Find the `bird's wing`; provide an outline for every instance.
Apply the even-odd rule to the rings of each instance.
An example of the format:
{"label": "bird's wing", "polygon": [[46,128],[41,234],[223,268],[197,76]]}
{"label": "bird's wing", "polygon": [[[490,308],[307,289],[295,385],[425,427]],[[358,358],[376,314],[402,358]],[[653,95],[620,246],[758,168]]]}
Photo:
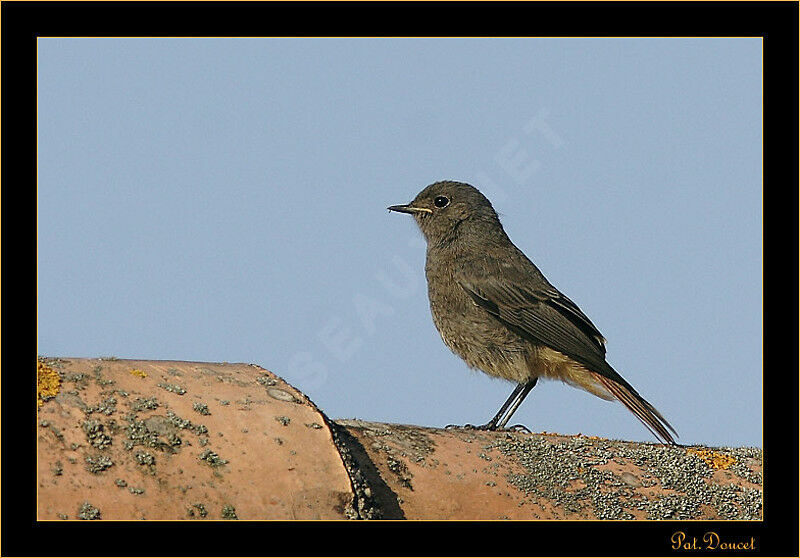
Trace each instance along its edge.
{"label": "bird's wing", "polygon": [[574,303],[547,283],[527,288],[493,278],[462,278],[457,281],[475,303],[510,329],[525,338],[553,349],[573,359],[587,368],[590,375],[610,393],[627,407],[655,435],[668,443],[676,443],[670,432],[675,433],[674,429],[659,412],[605,361],[605,349],[603,337],[591,322]]}
{"label": "bird's wing", "polygon": [[602,374],[611,367],[605,361],[605,349],[603,337],[594,325],[573,302],[552,287],[546,284],[541,287],[521,287],[506,281],[490,278],[462,278],[457,281],[476,304],[521,336],[551,348]]}
{"label": "bird's wing", "polygon": [[605,356],[605,339],[596,327],[574,302],[553,287],[547,287],[538,290],[545,302],[553,307],[557,310],[574,325],[591,338],[602,352]]}

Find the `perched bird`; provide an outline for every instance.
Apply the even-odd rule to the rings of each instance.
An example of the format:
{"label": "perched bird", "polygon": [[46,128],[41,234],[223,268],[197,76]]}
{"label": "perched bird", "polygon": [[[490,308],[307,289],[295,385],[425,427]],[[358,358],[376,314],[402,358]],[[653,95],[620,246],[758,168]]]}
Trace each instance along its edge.
{"label": "perched bird", "polygon": [[607,400],[619,400],[662,442],[674,444],[677,433],[661,414],[605,361],[605,339],[591,321],[574,303],[551,284],[534,264],[510,240],[489,200],[470,184],[441,180],[426,187],[409,204],[389,206],[389,210],[413,215],[427,242],[426,273],[430,306],[434,323],[445,344],[471,367],[493,376],[516,382],[517,386],[495,416],[486,424],[472,428],[487,430],[504,429],[512,415],[541,377],[563,381]]}

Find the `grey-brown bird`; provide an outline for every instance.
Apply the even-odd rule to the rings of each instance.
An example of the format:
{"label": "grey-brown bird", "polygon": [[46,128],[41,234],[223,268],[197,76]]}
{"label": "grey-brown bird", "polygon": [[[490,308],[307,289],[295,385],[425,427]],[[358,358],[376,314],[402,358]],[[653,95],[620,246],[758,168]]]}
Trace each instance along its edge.
{"label": "grey-brown bird", "polygon": [[605,361],[605,339],[591,321],[574,303],[551,284],[534,264],[510,240],[489,200],[470,184],[441,180],[425,188],[409,204],[389,206],[389,210],[413,215],[427,242],[426,273],[430,306],[434,323],[445,344],[471,367],[493,376],[516,382],[517,386],[495,416],[486,424],[472,428],[487,430],[503,429],[513,414],[540,378],[560,380],[607,400],[619,400],[661,441],[672,444],[677,433],[661,414]]}

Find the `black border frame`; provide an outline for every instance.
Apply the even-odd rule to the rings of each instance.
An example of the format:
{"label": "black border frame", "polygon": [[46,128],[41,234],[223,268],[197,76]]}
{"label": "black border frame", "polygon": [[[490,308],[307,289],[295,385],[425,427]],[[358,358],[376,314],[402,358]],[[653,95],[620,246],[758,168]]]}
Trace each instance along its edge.
{"label": "black border frame", "polygon": [[[784,307],[796,308],[797,260],[786,263],[787,256],[797,254],[798,160],[798,3],[790,2],[136,2],[2,2],[2,175],[4,190],[2,255],[6,271],[1,291],[6,302],[1,333],[6,350],[2,383],[2,435],[3,449],[2,556],[145,555],[199,555],[396,556],[427,555],[669,556],[675,554],[798,556],[798,376],[795,372],[797,328],[775,323]],[[36,351],[36,312],[19,312],[9,302],[19,300],[36,305],[36,37],[45,36],[451,36],[743,36],[764,38],[764,156],[763,197],[764,295],[763,300],[765,505],[763,522],[218,522],[37,522],[35,504],[35,437],[26,429],[28,409],[35,409],[35,388],[26,399],[16,395],[30,387]],[[699,537],[713,529],[726,539],[756,540],[756,550],[735,553],[671,550],[670,537],[677,529]],[[796,225],[788,236],[782,232],[785,224]],[[788,366],[776,357],[792,355]],[[795,285],[778,285],[788,277]]]}

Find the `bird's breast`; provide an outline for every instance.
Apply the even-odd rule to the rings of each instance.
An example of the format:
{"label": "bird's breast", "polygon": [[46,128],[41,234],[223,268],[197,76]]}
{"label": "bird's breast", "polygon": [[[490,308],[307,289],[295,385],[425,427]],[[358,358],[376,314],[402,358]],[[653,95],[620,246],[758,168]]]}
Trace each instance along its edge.
{"label": "bird's breast", "polygon": [[426,273],[430,306],[433,321],[445,344],[471,367],[481,370],[487,374],[519,382],[529,380],[531,372],[526,362],[527,355],[534,349],[527,341],[508,329],[475,303],[458,283],[456,279],[459,259],[449,260],[455,265],[443,265],[429,257],[426,266]]}

